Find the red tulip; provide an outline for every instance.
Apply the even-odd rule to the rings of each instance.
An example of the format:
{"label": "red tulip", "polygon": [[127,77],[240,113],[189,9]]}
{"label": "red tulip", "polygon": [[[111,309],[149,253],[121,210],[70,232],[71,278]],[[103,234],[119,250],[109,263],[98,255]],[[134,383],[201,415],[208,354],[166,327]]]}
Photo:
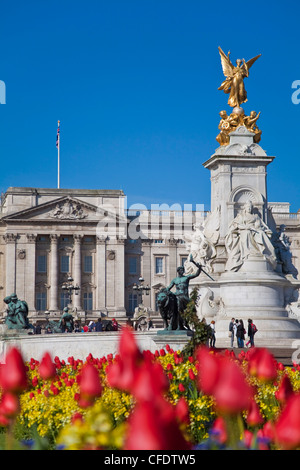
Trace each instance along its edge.
{"label": "red tulip", "polygon": [[273,355],[265,348],[255,348],[249,351],[249,374],[254,375],[259,379],[265,381],[270,381],[274,380],[277,376],[277,364],[275,359]]}
{"label": "red tulip", "polygon": [[9,418],[4,415],[1,415],[0,413],[0,426],[4,426],[5,427],[9,425],[10,423],[10,422]]}
{"label": "red tulip", "polygon": [[275,440],[283,449],[287,450],[291,450],[295,449],[300,446],[300,394],[293,394],[288,400],[277,421],[275,424]]}
{"label": "red tulip", "polygon": [[83,419],[83,415],[79,412],[75,412],[71,418],[71,421],[73,425],[76,421],[81,421],[82,423]]}
{"label": "red tulip", "polygon": [[125,360],[129,357],[131,361],[137,362],[142,359],[142,354],[137,346],[134,334],[131,329],[125,328],[124,328],[121,335],[120,339],[119,348],[119,354],[122,359]]}
{"label": "red tulip", "polygon": [[102,387],[97,369],[91,364],[86,364],[83,368],[81,373],[80,388],[80,394],[84,397],[90,398],[94,398],[101,395],[102,391]]}
{"label": "red tulip", "polygon": [[188,369],[190,370],[188,371],[190,379],[193,381],[197,378],[196,377],[193,370],[192,369]]}
{"label": "red tulip", "polygon": [[152,402],[157,399],[160,399],[164,393],[169,389],[169,383],[161,365],[161,364],[147,360],[142,363],[139,367],[136,367],[134,379],[132,383],[131,393],[137,400],[142,401],[147,401]]}
{"label": "red tulip", "polygon": [[39,373],[42,379],[47,380],[54,377],[56,374],[56,369],[55,365],[52,361],[50,354],[46,352],[43,357],[39,366]]}
{"label": "red tulip", "polygon": [[11,418],[12,417],[17,416],[18,413],[20,408],[19,401],[18,397],[14,394],[9,392],[5,392],[7,393],[4,393],[1,399],[0,406],[0,414],[6,416],[7,418]]}
{"label": "red tulip", "polygon": [[222,416],[216,418],[211,429],[211,432],[213,436],[214,440],[222,444],[226,443],[228,437],[227,433],[226,424]]}
{"label": "red tulip", "polygon": [[238,413],[249,408],[250,403],[252,399],[253,393],[252,389],[247,382],[243,373],[239,365],[230,359],[223,359],[225,360],[220,362],[220,375],[213,394],[217,403],[218,409],[226,413],[233,414]]}
{"label": "red tulip", "polygon": [[186,401],[183,397],[181,397],[178,402],[175,408],[176,415],[179,421],[179,422],[187,424],[189,424],[190,420],[189,415],[189,409],[188,405]]}
{"label": "red tulip", "polygon": [[32,379],[32,386],[35,387],[38,385],[38,379],[35,375]]}
{"label": "red tulip", "polygon": [[5,362],[0,369],[0,385],[4,391],[10,391],[16,393],[23,391],[27,388],[27,378],[26,367],[23,360],[22,356],[20,352],[17,348],[13,347],[6,355]]}
{"label": "red tulip", "polygon": [[285,374],[282,379],[280,383],[279,387],[275,394],[276,399],[282,403],[285,403],[294,392],[293,389],[291,382],[288,376],[288,375]]}
{"label": "red tulip", "polygon": [[249,449],[250,449],[253,443],[254,437],[253,433],[250,431],[246,429],[244,432],[244,440],[243,438],[244,443],[248,450]]}
{"label": "red tulip", "polygon": [[197,358],[199,362],[198,373],[198,384],[203,393],[210,395],[213,393],[215,387],[219,377],[220,373],[220,360],[218,356],[210,352],[208,348],[202,346],[197,352]]}
{"label": "red tulip", "polygon": [[106,368],[108,382],[110,386],[130,392],[132,391],[134,382],[135,380],[137,367],[143,362],[143,356],[137,346],[133,332],[127,328],[124,328],[120,337],[119,350],[119,354],[111,364]]}
{"label": "red tulip", "polygon": [[233,414],[248,409],[252,398],[253,393],[251,387],[247,382],[241,368],[237,362],[228,356],[222,356],[211,354],[207,348],[203,347],[197,352],[197,357],[199,362],[198,385],[205,394],[213,395],[217,403],[217,407],[225,413]]}
{"label": "red tulip", "polygon": [[174,408],[167,401],[161,401],[159,405],[157,403],[153,404],[149,402],[138,403],[130,417],[128,423],[129,424],[126,436],[124,450],[191,450],[191,445],[185,439],[182,434],[178,425]]}
{"label": "red tulip", "polygon": [[274,425],[271,421],[267,421],[262,428],[258,430],[257,435],[257,436],[266,440],[270,442],[274,440]]}
{"label": "red tulip", "polygon": [[263,418],[261,415],[260,410],[257,404],[253,398],[250,403],[250,405],[247,416],[247,421],[248,425],[252,426],[256,426],[263,423]]}

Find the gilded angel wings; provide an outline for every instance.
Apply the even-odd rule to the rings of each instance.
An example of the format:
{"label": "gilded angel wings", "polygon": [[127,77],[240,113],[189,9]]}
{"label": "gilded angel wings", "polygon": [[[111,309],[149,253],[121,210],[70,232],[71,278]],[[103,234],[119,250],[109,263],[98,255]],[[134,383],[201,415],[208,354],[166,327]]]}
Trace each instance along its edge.
{"label": "gilded angel wings", "polygon": [[230,52],[226,55],[220,47],[218,47],[221,59],[221,63],[223,72],[226,78],[218,89],[223,90],[226,94],[230,94],[228,101],[229,106],[234,107],[240,107],[241,104],[247,101],[247,93],[244,86],[244,78],[249,76],[249,70],[254,63],[261,55],[260,54],[249,60],[246,63],[244,59],[238,59],[236,62],[236,66],[233,65],[230,59]]}

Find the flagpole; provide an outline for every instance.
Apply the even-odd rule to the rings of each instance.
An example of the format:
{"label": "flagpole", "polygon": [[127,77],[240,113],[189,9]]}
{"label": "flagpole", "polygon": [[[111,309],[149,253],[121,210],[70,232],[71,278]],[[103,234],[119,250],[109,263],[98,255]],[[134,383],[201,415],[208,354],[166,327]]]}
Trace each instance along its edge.
{"label": "flagpole", "polygon": [[57,186],[59,190],[60,187],[60,121],[58,121],[57,139],[58,158],[58,181]]}

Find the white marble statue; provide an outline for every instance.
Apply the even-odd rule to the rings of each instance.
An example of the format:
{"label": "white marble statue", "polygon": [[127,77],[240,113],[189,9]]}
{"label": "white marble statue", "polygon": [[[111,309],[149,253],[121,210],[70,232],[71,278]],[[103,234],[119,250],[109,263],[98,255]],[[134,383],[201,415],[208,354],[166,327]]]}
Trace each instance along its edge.
{"label": "white marble statue", "polygon": [[189,252],[189,256],[184,266],[186,275],[194,272],[196,266],[191,262],[191,258],[205,268],[208,272],[212,272],[213,270],[211,263],[216,256],[216,245],[219,239],[220,217],[220,208],[218,207],[211,213],[210,213],[202,224],[195,224],[192,233],[185,236],[186,245]]}
{"label": "white marble statue", "polygon": [[277,257],[279,261],[282,265],[282,272],[285,274],[291,274],[297,280],[298,271],[293,264],[292,259],[292,253],[290,249],[291,245],[289,238],[286,234],[285,231],[286,226],[283,224],[281,224],[279,230],[273,233],[273,243]]}
{"label": "white marble statue", "polygon": [[258,214],[253,213],[253,206],[251,201],[247,201],[239,214],[234,218],[229,227],[228,233],[225,238],[225,244],[228,255],[228,258],[225,269],[227,271],[236,271],[243,265],[244,261],[248,259],[249,255],[259,255],[270,262],[271,266],[275,269],[277,264],[275,251],[270,239],[272,232]]}

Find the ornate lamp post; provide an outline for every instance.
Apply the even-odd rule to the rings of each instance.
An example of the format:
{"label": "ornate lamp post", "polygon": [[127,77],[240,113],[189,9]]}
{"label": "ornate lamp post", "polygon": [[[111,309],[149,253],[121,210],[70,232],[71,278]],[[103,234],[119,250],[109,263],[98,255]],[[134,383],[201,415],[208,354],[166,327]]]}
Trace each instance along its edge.
{"label": "ornate lamp post", "polygon": [[72,283],[74,282],[74,280],[70,275],[67,280],[62,286],[63,291],[67,293],[69,298],[69,304],[72,304],[72,295],[75,290],[75,295],[78,295],[79,293],[80,288],[77,284],[75,287]]}
{"label": "ornate lamp post", "polygon": [[[151,288],[149,285],[144,286],[144,279],[145,278],[141,277],[139,279],[139,284],[136,284],[136,282],[133,286],[134,291],[138,292],[141,296],[141,300],[143,298],[143,294],[146,293],[146,295],[149,295]],[[143,304],[143,301],[142,302]]]}

